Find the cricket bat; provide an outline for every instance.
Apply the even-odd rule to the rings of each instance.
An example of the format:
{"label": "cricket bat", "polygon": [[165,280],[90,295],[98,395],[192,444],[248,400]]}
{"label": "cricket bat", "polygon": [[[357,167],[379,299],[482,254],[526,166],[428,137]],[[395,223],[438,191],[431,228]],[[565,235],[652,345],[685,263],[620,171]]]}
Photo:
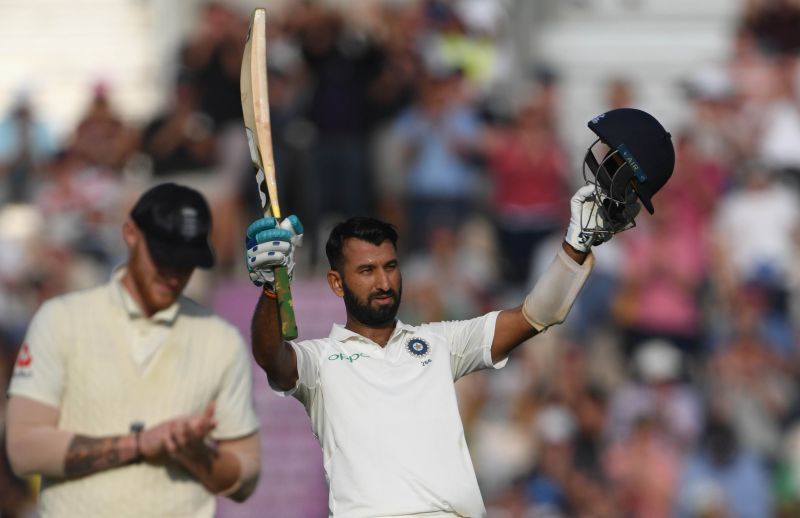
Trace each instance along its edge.
{"label": "cricket bat", "polygon": [[[252,14],[242,61],[240,80],[241,104],[251,158],[256,170],[256,178],[262,207],[265,217],[271,216],[278,220],[282,219],[278,196],[272,145],[267,76],[266,10],[258,7]],[[279,308],[283,340],[292,340],[298,336],[287,268],[282,266],[275,268],[275,287]]]}

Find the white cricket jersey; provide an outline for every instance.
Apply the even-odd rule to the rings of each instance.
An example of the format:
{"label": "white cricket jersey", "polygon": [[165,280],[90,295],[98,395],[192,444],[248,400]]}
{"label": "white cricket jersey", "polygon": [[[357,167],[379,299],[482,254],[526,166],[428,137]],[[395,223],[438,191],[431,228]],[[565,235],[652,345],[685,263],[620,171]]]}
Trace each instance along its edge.
{"label": "white cricket jersey", "polygon": [[[148,319],[142,316],[118,281],[123,272],[119,271],[112,282],[103,286],[54,298],[44,304],[33,318],[14,370],[8,394],[27,397],[59,409],[59,429],[94,437],[128,434],[134,421],[149,427],[172,418],[202,411],[211,400],[216,400],[215,417],[218,423],[212,434],[216,439],[233,439],[253,434],[259,426],[252,404],[251,362],[242,338],[234,327],[184,296],[173,306]],[[142,463],[105,470],[73,481],[44,477],[38,510],[43,517],[108,516],[120,517],[213,516],[216,498],[183,469],[172,463],[165,466]]]}
{"label": "white cricket jersey", "polygon": [[465,439],[454,387],[455,380],[466,374],[483,368],[504,366],[506,359],[493,366],[491,359],[491,346],[498,312],[466,321],[433,323],[415,327],[398,322],[390,339],[384,348],[366,338],[335,324],[328,338],[291,343],[297,354],[299,379],[295,388],[288,392],[303,403],[311,419],[312,429],[322,445],[325,471],[330,487],[329,506],[331,516],[368,517],[427,515],[482,517],[486,514]]}

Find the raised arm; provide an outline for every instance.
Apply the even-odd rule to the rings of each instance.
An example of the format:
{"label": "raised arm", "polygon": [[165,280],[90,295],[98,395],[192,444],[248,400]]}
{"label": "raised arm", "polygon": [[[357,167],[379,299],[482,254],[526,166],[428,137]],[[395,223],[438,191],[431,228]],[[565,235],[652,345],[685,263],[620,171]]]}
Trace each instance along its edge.
{"label": "raised arm", "polygon": [[283,340],[277,299],[274,290],[274,275],[273,268],[277,266],[286,266],[291,280],[294,269],[294,248],[302,245],[303,227],[298,218],[292,215],[284,219],[279,225],[274,218],[263,218],[255,221],[247,228],[246,243],[247,249],[246,253],[248,272],[252,282],[263,290],[255,309],[251,325],[252,349],[255,360],[266,373],[271,386],[279,390],[290,390],[295,387],[298,377],[296,354],[291,345]]}
{"label": "raised arm", "polygon": [[571,199],[571,217],[565,240],[548,268],[538,280],[522,305],[513,309],[502,311],[498,316],[492,347],[492,358],[494,362],[502,360],[516,347],[539,332],[549,327],[563,322],[574,303],[593,266],[594,261],[590,247],[610,238],[611,234],[593,232],[603,228],[605,223],[598,214],[594,199],[594,187],[590,185],[580,188]]}
{"label": "raised arm", "polygon": [[257,304],[251,324],[252,346],[253,355],[257,363],[266,373],[270,384],[276,389],[285,391],[294,388],[298,379],[296,356],[293,348],[282,339],[277,300],[266,294],[262,294]]}
{"label": "raised arm", "polygon": [[[492,345],[492,359],[495,363],[507,357],[514,348],[537,334],[547,326],[541,324],[535,325],[530,322],[529,318],[524,315],[524,304],[512,309],[501,311],[497,320],[495,333]],[[569,260],[574,262],[579,277],[582,270],[581,266],[584,265],[589,253],[576,250],[567,243],[562,241],[562,250]],[[565,293],[567,300],[561,300],[562,303],[566,302],[568,312],[575,299],[570,300],[572,293]],[[576,296],[583,283],[580,277],[574,295]],[[559,317],[546,318],[552,320],[551,326],[556,324]],[[591,265],[587,265],[586,274],[591,269]],[[556,257],[556,261],[564,259]]]}

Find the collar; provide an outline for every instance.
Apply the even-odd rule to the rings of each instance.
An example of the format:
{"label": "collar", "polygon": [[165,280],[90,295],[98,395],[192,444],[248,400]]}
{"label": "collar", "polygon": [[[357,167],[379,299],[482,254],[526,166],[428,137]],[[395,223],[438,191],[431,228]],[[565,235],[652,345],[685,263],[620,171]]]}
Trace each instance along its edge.
{"label": "collar", "polygon": [[[344,342],[352,340],[364,343],[373,343],[373,341],[361,335],[346,328],[342,325],[334,323],[331,330],[329,337],[340,342]],[[402,323],[400,320],[396,320],[396,324],[389,341],[390,342],[402,333],[413,333],[416,328],[410,325]]]}
{"label": "collar", "polygon": [[[127,265],[121,265],[114,270],[110,281],[112,297],[115,303],[123,308],[131,319],[146,318],[138,304],[134,300],[123,284],[122,279],[127,271]],[[148,319],[153,322],[171,325],[175,322],[180,310],[180,303],[179,300],[170,306],[158,312]]]}

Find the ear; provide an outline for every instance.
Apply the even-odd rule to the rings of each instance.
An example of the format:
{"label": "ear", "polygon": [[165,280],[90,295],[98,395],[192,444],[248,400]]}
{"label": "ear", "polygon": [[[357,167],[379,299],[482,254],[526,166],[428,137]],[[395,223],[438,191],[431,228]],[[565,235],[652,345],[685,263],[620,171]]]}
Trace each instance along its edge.
{"label": "ear", "polygon": [[335,295],[341,298],[344,294],[344,291],[340,274],[334,270],[330,270],[327,274],[327,279],[329,286]]}
{"label": "ear", "polygon": [[122,236],[125,243],[129,250],[133,248],[136,244],[141,235],[140,231],[136,226],[131,219],[126,219],[122,227]]}

